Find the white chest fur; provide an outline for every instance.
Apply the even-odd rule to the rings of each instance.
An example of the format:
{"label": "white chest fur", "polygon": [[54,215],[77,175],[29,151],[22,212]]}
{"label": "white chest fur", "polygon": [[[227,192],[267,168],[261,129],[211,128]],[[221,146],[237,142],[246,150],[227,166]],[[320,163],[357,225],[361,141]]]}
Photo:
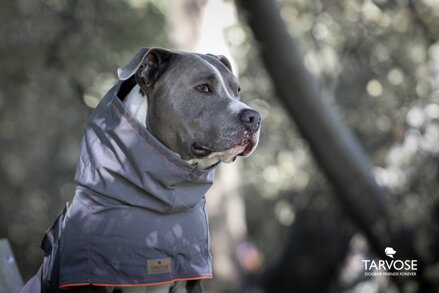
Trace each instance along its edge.
{"label": "white chest fur", "polygon": [[147,97],[141,94],[139,85],[136,85],[129,93],[124,100],[124,103],[134,117],[146,127],[146,121],[148,105],[147,102]]}

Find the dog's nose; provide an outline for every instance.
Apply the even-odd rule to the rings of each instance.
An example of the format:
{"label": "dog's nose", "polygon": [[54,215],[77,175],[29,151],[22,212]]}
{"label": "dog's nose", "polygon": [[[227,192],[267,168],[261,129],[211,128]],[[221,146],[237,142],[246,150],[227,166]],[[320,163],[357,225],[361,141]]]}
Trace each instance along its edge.
{"label": "dog's nose", "polygon": [[257,131],[260,125],[261,120],[261,116],[257,111],[250,109],[244,109],[239,113],[239,117],[240,117],[242,123],[249,128],[253,132]]}

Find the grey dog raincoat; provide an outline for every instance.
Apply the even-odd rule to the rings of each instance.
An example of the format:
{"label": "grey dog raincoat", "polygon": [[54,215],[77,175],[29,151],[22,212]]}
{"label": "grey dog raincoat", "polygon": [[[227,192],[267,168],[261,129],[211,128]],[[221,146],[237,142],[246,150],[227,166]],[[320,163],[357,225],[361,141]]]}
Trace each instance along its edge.
{"label": "grey dog raincoat", "polygon": [[130,114],[118,95],[123,82],[119,82],[106,95],[95,110],[87,124],[82,141],[75,179],[78,184],[72,204],[64,210],[46,234],[42,242],[45,258],[37,275],[20,292],[38,292],[24,290],[41,281],[42,292],[56,292],[73,286],[90,285],[114,286],[119,285],[155,285],[181,280],[211,278],[211,256],[209,250],[208,220],[205,209],[205,194],[213,182],[214,168],[200,170],[189,164],[162,144]]}

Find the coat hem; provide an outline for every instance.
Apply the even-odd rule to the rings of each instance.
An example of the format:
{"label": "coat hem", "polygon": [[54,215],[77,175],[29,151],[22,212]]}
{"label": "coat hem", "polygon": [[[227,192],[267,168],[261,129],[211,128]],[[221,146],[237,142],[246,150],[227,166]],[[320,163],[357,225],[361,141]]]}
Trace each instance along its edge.
{"label": "coat hem", "polygon": [[[212,279],[212,275],[207,275],[209,276],[203,276],[183,278],[176,278],[171,280],[155,282],[151,283],[152,282],[146,283],[136,283],[132,284],[128,283],[106,283],[112,281],[108,280],[100,280],[101,281],[100,283],[97,279],[96,282],[83,282],[74,283],[59,285],[60,290],[61,289],[69,289],[70,287],[87,286],[89,285],[94,286],[106,286],[129,287],[153,286],[154,286],[167,284],[180,281],[200,280],[205,279]],[[133,280],[136,281],[138,280]]]}

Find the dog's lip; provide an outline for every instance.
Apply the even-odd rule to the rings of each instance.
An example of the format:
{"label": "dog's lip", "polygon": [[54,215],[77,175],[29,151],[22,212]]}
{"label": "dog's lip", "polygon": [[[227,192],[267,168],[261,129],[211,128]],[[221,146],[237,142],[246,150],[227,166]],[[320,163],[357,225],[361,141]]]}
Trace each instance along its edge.
{"label": "dog's lip", "polygon": [[249,138],[242,141],[241,143],[237,144],[231,148],[229,149],[235,149],[237,150],[237,154],[234,158],[235,161],[236,157],[241,156],[246,157],[252,153],[257,144],[258,137],[256,133]]}
{"label": "dog's lip", "polygon": [[199,157],[205,157],[211,154],[213,151],[209,148],[196,143],[193,143],[191,147],[191,152],[194,156]]}
{"label": "dog's lip", "polygon": [[248,156],[254,151],[258,143],[259,139],[259,130],[258,130],[250,136],[251,137],[246,140],[246,146],[244,150],[240,153],[239,152],[239,156],[247,157]]}
{"label": "dog's lip", "polygon": [[252,151],[254,147],[255,143],[251,140],[247,140],[245,149],[240,153],[239,152],[238,156],[244,156],[244,157],[250,154]]}

